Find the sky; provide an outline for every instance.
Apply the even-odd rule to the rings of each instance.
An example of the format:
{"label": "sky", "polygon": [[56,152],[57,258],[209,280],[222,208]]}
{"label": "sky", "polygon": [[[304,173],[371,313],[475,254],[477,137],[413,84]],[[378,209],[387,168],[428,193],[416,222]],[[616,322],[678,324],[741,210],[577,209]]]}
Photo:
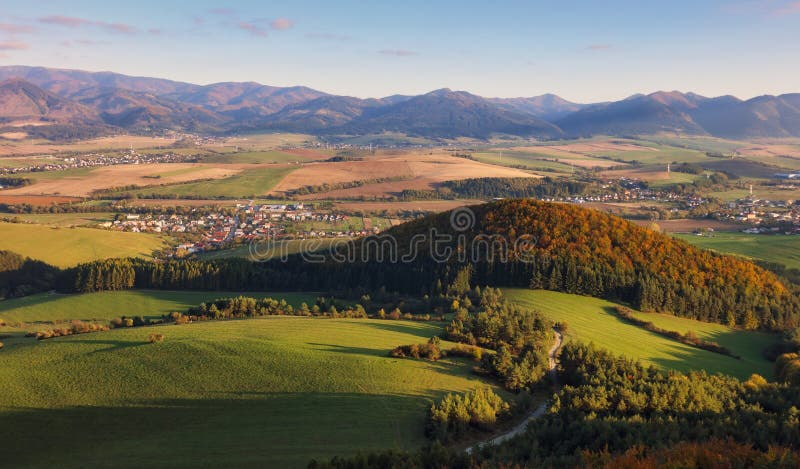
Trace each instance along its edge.
{"label": "sky", "polygon": [[548,1],[396,0],[244,1],[96,1],[0,0],[0,65],[29,65],[113,72],[206,84],[225,81],[251,81],[278,86],[304,85],[330,93],[362,97],[378,97],[396,94],[418,94],[445,87],[491,97],[517,97],[554,93],[577,103],[616,100],[634,94],[665,90],[690,91],[709,96],[731,94],[741,98],[800,91],[800,0]]}

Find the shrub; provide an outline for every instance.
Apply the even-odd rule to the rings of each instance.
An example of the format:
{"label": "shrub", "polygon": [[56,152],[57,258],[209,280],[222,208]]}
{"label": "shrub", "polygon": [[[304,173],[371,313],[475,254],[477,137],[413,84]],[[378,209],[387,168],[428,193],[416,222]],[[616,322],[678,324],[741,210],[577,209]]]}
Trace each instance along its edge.
{"label": "shrub", "polygon": [[164,341],[165,337],[163,334],[160,334],[153,333],[149,334],[148,339],[147,339],[149,343],[160,343]]}
{"label": "shrub", "polygon": [[483,348],[471,345],[458,344],[451,348],[446,351],[446,356],[451,357],[462,357],[469,358],[475,361],[481,361],[483,356]]}
{"label": "shrub", "polygon": [[397,358],[403,358],[426,359],[432,361],[438,360],[441,356],[441,351],[439,345],[439,337],[434,337],[424,344],[401,345],[390,351],[390,356]]}

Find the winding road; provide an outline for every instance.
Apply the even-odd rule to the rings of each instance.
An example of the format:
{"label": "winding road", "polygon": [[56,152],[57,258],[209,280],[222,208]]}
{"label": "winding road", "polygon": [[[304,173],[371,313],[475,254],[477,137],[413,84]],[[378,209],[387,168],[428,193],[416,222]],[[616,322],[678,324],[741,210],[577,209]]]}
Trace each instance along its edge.
{"label": "winding road", "polygon": [[[525,417],[523,421],[508,431],[489,440],[479,443],[467,448],[466,451],[469,454],[474,450],[486,445],[496,445],[504,442],[524,432],[530,422],[542,416],[546,411],[549,405],[549,401],[545,401]],[[561,333],[554,329],[556,340],[554,344],[548,351],[549,363],[549,369],[548,373],[554,384],[558,385],[558,378],[556,370],[556,355],[561,346],[563,341],[563,337]]]}

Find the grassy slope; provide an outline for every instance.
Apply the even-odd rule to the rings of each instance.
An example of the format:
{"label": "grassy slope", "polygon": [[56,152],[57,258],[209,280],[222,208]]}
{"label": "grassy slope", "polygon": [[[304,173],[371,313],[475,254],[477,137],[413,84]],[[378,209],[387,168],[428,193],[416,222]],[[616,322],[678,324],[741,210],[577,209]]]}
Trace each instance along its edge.
{"label": "grassy slope", "polygon": [[26,222],[45,225],[66,227],[73,226],[77,226],[96,225],[100,223],[113,220],[114,213],[110,212],[93,212],[91,213],[80,213],[40,214],[14,214],[5,215],[11,218],[17,218]]}
{"label": "grassy slope", "polygon": [[641,317],[668,329],[683,332],[692,330],[700,337],[716,341],[742,356],[740,360],[688,346],[627,323],[612,313],[613,303],[594,298],[548,291],[511,289],[504,291],[511,300],[527,307],[538,310],[555,320],[568,322],[569,328],[567,336],[589,342],[623,355],[664,368],[674,369],[682,371],[703,369],[711,373],[720,372],[747,379],[754,372],[768,378],[772,378],[772,364],[761,357],[761,350],[775,340],[773,336],[761,333],[737,331],[721,325],[709,324],[671,316],[640,313]]}
{"label": "grassy slope", "polygon": [[[66,467],[108,465],[134,467],[158,465],[169,467],[304,467],[309,459],[388,448],[409,448],[424,445],[423,424],[428,405],[448,391],[466,391],[480,385],[466,360],[429,362],[388,358],[387,351],[396,345],[422,342],[441,330],[433,324],[367,320],[334,320],[285,317],[118,330],[15,345],[0,351],[4,365],[0,369],[0,441],[13,451],[5,452],[2,462],[10,466]],[[152,331],[166,334],[165,343],[149,344],[145,340]]]}
{"label": "grassy slope", "polygon": [[259,298],[264,297],[281,298],[298,307],[303,301],[310,305],[315,301],[316,295],[307,293],[231,292],[136,290],[135,290],[128,291],[115,291],[68,295],[44,293],[0,302],[0,319],[10,324],[19,322],[26,323],[61,321],[72,319],[105,321],[123,315],[131,317],[140,315],[146,317],[155,318],[174,311],[183,311],[200,303],[218,298],[242,295]]}
{"label": "grassy slope", "polygon": [[278,167],[266,167],[247,169],[236,175],[228,178],[186,183],[173,184],[132,191],[138,194],[156,195],[165,197],[174,196],[182,196],[227,197],[235,198],[266,194],[286,175],[298,167],[282,166]]}
{"label": "grassy slope", "polygon": [[800,236],[772,235],[757,235],[734,232],[717,232],[712,237],[691,235],[674,235],[700,248],[711,249],[728,254],[733,254],[782,264],[789,268],[800,268]]}
{"label": "grassy slope", "polygon": [[54,265],[64,267],[93,260],[114,257],[150,257],[154,251],[165,247],[164,239],[160,236],[141,233],[129,233],[86,228],[56,228],[39,225],[0,223],[0,249],[10,250],[35,259],[39,259]]}

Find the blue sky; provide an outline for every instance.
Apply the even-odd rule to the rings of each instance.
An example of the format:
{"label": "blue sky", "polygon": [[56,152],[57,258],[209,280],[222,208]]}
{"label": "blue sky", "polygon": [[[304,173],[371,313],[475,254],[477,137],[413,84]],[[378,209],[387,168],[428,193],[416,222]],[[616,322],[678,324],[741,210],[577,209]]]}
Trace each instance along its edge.
{"label": "blue sky", "polygon": [[619,99],[635,93],[675,89],[709,95],[731,94],[742,97],[800,91],[800,0],[690,1],[469,1],[432,0],[372,1],[253,1],[227,2],[202,0],[190,2],[138,0],[134,2],[0,0],[0,65],[16,64],[112,71],[134,75],[155,76],[203,84],[222,81],[252,81],[279,86],[304,85],[328,92],[363,97],[422,93],[445,86],[486,96],[531,96],[552,92],[574,101],[586,102]]}

